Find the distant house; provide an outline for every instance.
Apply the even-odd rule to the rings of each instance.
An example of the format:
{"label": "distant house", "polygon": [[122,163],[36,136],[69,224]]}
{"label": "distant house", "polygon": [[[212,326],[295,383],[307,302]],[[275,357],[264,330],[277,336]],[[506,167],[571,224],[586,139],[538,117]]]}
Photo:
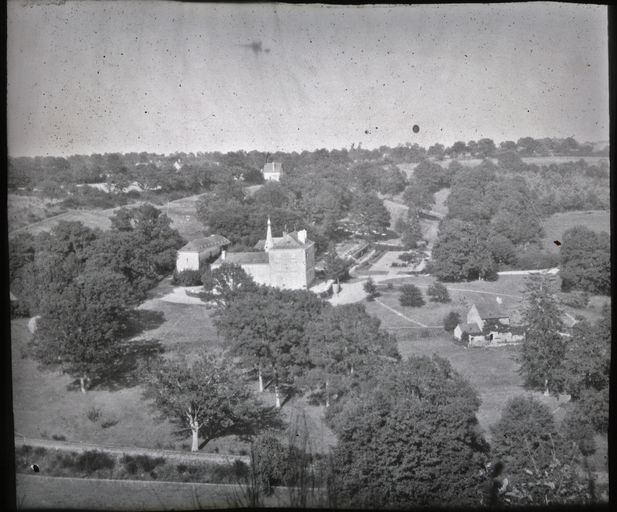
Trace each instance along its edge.
{"label": "distant house", "polygon": [[229,246],[231,242],[221,235],[216,234],[210,236],[193,240],[178,250],[176,264],[176,268],[178,272],[186,270],[200,270],[204,261],[216,256]]}
{"label": "distant house", "polygon": [[278,162],[270,162],[265,164],[262,170],[263,176],[265,181],[279,181],[282,174],[282,163]]}
{"label": "distant house", "polygon": [[479,297],[471,306],[467,314],[466,321],[458,324],[454,330],[454,338],[460,341],[467,340],[470,347],[479,346],[493,346],[506,343],[514,343],[522,340],[524,336],[523,327],[511,325],[509,314],[502,308],[502,301],[500,297],[491,298]]}
{"label": "distant house", "polygon": [[288,289],[307,289],[315,278],[314,242],[308,239],[306,230],[285,233],[280,237],[273,237],[270,220],[268,218],[266,239],[258,241],[254,248],[259,252],[247,252],[229,253],[222,251],[221,255],[212,265],[212,269],[218,268],[224,263],[232,263],[240,266],[259,284]]}

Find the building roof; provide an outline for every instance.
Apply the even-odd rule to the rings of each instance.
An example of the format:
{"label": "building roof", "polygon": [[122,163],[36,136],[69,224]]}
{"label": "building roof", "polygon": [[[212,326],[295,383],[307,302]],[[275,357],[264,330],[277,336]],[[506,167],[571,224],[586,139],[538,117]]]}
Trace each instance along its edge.
{"label": "building roof", "polygon": [[470,324],[466,323],[460,323],[459,326],[462,332],[466,332],[469,334],[481,334],[482,332],[477,323],[476,324],[475,322]]}
{"label": "building roof", "polygon": [[210,236],[193,240],[188,243],[179,250],[182,252],[199,252],[215,247],[219,247],[231,244],[231,242],[227,239],[221,235],[215,234]]}
{"label": "building roof", "polygon": [[[286,234],[281,237],[272,237],[272,249],[281,249],[302,248],[313,243],[312,241],[307,238],[306,242],[302,243],[298,238],[298,232],[292,232]],[[263,251],[264,249],[266,240],[261,239],[255,244],[254,248]]]}
{"label": "building roof", "polygon": [[227,253],[224,259],[220,256],[213,264],[231,263],[240,265],[245,264],[269,264],[269,257],[268,253],[264,252],[239,252],[235,253]]}
{"label": "building roof", "polygon": [[504,310],[501,304],[497,301],[498,297],[478,297],[474,298],[473,305],[475,305],[481,318],[483,319],[496,318],[508,318],[509,316]]}

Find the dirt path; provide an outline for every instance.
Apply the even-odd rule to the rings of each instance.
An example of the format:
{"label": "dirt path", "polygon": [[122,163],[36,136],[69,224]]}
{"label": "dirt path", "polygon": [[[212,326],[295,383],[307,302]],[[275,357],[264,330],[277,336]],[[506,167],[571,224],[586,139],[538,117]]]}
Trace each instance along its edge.
{"label": "dirt path", "polygon": [[418,325],[421,327],[427,328],[434,327],[442,327],[440,326],[428,326],[403,314],[393,308],[389,306],[377,299],[375,299],[375,302],[400,317],[410,322]]}

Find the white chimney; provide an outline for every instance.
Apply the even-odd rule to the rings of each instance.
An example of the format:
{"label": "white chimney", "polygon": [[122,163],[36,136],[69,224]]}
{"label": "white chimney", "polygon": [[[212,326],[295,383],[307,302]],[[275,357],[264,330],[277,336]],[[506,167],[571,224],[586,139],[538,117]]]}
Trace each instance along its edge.
{"label": "white chimney", "polygon": [[226,259],[226,251],[224,248],[221,252],[221,259],[224,260]]}
{"label": "white chimney", "polygon": [[502,304],[503,302],[503,301],[500,297],[496,297],[496,301],[498,304]]}
{"label": "white chimney", "polygon": [[302,243],[306,243],[307,237],[307,231],[305,230],[301,230],[297,232],[298,240]]}

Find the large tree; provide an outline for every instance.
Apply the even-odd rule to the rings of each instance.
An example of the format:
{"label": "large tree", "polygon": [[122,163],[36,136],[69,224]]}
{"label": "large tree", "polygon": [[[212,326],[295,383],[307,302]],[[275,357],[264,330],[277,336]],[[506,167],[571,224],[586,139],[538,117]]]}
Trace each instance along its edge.
{"label": "large tree", "polygon": [[230,263],[223,263],[221,266],[213,270],[208,268],[202,276],[202,281],[204,288],[203,299],[215,301],[220,306],[225,306],[229,304],[238,293],[250,292],[256,290],[257,286],[252,278],[241,266]]}
{"label": "large tree", "polygon": [[432,252],[434,273],[438,279],[448,281],[471,280],[481,278],[491,278],[495,275],[496,265],[488,240],[488,234],[485,228],[481,225],[456,219],[447,219],[441,222],[439,235]]}
{"label": "large tree", "polygon": [[521,362],[520,371],[524,378],[527,387],[547,392],[560,393],[563,389],[563,362],[566,350],[566,337],[561,333],[564,329],[561,311],[554,293],[554,285],[549,278],[542,276],[533,276],[527,282],[527,287],[524,298],[525,302],[522,315],[525,328],[525,336],[521,351]]}
{"label": "large tree", "polygon": [[257,372],[262,390],[264,377],[271,378],[274,389],[276,406],[281,407],[281,391],[294,387],[297,381],[308,369],[308,348],[304,339],[306,326],[310,321],[318,316],[324,304],[314,293],[304,290],[280,290],[275,288],[261,287],[257,291],[239,294],[224,308],[218,311],[215,323],[219,331],[230,344],[230,353],[239,357],[244,367]]}
{"label": "large tree", "polygon": [[306,380],[313,393],[329,406],[332,398],[340,399],[353,385],[356,379],[364,379],[377,358],[384,358],[400,359],[395,338],[380,328],[380,321],[367,313],[363,305],[352,304],[333,307],[327,305],[318,317],[306,326],[306,342],[309,350],[310,368]]}
{"label": "large tree", "polygon": [[581,455],[575,446],[567,442],[556,428],[550,409],[544,404],[530,397],[514,397],[506,404],[500,419],[492,428],[492,454],[494,462],[503,466],[501,481],[501,497],[495,495],[492,505],[496,505],[500,502],[523,505],[545,505],[559,503],[588,503],[591,497],[588,493],[588,482],[578,476],[578,466]]}
{"label": "large tree", "polygon": [[480,402],[475,391],[450,365],[446,359],[411,356],[406,362],[388,366],[355,401],[349,400],[334,427],[338,437],[333,468],[333,483],[342,506],[378,508],[457,504],[461,505],[479,503],[479,488],[488,447],[479,431],[476,416]]}
{"label": "large tree", "polygon": [[266,407],[254,397],[243,376],[226,359],[216,359],[205,353],[190,364],[186,359],[174,360],[162,360],[148,369],[146,397],[152,398],[156,407],[162,415],[180,426],[180,432],[190,432],[192,437],[191,451],[197,451],[213,439],[230,435],[245,437],[253,436],[263,430],[280,425],[280,419],[274,408]]}
{"label": "large tree", "polygon": [[384,233],[388,228],[390,221],[390,214],[377,195],[373,192],[359,193],[354,196],[352,200],[349,215],[355,230],[366,236],[371,236]]}
{"label": "large tree", "polygon": [[123,328],[129,300],[129,285],[124,277],[106,268],[85,273],[78,276],[62,290],[48,291],[46,299],[40,311],[41,317],[37,323],[37,328],[33,342],[35,355],[44,365],[53,366],[59,365],[64,371],[79,379],[82,392],[86,392],[88,384],[94,379],[104,377],[121,358],[122,351],[120,334]]}
{"label": "large tree", "polygon": [[610,236],[606,233],[596,233],[583,226],[576,226],[565,231],[562,238],[561,253],[561,265],[562,289],[566,291],[573,289],[579,289],[594,293],[609,295],[611,287],[610,252]]}

